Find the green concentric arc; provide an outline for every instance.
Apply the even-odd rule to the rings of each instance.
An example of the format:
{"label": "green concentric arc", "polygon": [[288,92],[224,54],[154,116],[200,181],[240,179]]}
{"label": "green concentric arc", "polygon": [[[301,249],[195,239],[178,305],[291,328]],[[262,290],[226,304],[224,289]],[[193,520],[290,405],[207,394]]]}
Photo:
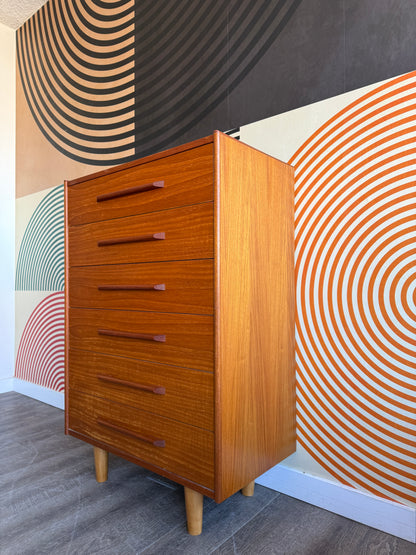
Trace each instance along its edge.
{"label": "green concentric arc", "polygon": [[16,290],[37,291],[64,291],[64,190],[63,185],[59,185],[50,191],[40,203],[34,212],[25,231],[18,255],[15,286]]}

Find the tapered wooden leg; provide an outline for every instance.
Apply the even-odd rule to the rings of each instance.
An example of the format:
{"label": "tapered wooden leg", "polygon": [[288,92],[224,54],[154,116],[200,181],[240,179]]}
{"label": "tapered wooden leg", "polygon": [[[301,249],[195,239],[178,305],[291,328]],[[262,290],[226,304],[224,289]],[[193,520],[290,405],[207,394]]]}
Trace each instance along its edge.
{"label": "tapered wooden leg", "polygon": [[98,447],[94,447],[94,454],[95,468],[96,478],[97,482],[103,482],[107,481],[108,473],[108,452]]}
{"label": "tapered wooden leg", "polygon": [[185,501],[187,518],[187,525],[188,533],[193,536],[200,535],[202,531],[203,513],[203,494],[202,494],[184,486],[185,497]]}
{"label": "tapered wooden leg", "polygon": [[246,485],[241,491],[243,495],[248,496],[253,496],[254,494],[254,488],[255,484],[254,479],[253,481]]}

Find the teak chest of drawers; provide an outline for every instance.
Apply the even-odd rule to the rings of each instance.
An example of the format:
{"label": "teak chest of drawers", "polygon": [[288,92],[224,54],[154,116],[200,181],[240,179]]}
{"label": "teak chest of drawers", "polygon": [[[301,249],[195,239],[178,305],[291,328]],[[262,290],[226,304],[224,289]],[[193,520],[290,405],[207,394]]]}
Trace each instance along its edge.
{"label": "teak chest of drawers", "polygon": [[189,532],[196,535],[201,531],[203,494],[220,502],[241,489],[247,495],[252,494],[254,479],[295,450],[293,170],[290,166],[216,131],[212,136],[126,164],[65,183],[66,258],[66,433],[93,444],[98,482],[107,479],[107,452],[111,452],[184,485]]}

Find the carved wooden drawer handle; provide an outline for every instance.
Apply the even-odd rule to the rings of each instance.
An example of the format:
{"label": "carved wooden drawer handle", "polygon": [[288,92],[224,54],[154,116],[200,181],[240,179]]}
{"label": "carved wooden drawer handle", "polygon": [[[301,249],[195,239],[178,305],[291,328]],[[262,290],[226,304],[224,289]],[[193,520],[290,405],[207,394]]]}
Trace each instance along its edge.
{"label": "carved wooden drawer handle", "polygon": [[165,240],[165,232],[157,232],[159,233],[147,234],[139,236],[125,237],[112,239],[102,240],[97,242],[98,247],[129,243],[144,242],[154,241],[159,240]]}
{"label": "carved wooden drawer handle", "polygon": [[101,291],[120,291],[141,290],[156,290],[161,291],[166,289],[165,284],[153,284],[149,285],[100,285],[96,288]]}
{"label": "carved wooden drawer handle", "polygon": [[106,421],[98,417],[97,422],[98,424],[119,432],[137,439],[150,444],[156,447],[165,447],[165,440],[161,439],[155,439],[145,436],[136,433],[111,422]]}
{"label": "carved wooden drawer handle", "polygon": [[103,329],[98,329],[98,334],[101,335],[109,336],[143,340],[159,342],[166,342],[166,335],[160,335],[139,333],[127,332],[123,332],[115,330]]}
{"label": "carved wooden drawer handle", "polygon": [[158,395],[165,395],[166,391],[165,387],[159,386],[149,386],[130,381],[124,380],[110,376],[104,375],[97,375],[97,378],[100,380],[119,385],[122,385],[133,388],[152,393]]}
{"label": "carved wooden drawer handle", "polygon": [[99,202],[110,200],[117,198],[128,196],[164,187],[164,181],[156,181],[151,183],[132,187],[100,195],[96,197],[96,201]]}

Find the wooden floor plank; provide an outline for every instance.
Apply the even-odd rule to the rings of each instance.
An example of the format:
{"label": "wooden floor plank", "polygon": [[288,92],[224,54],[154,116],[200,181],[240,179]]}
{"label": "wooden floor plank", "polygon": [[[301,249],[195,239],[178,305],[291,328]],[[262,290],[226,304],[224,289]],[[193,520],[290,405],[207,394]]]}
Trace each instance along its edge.
{"label": "wooden floor plank", "polygon": [[225,543],[211,553],[218,555],[224,555],[234,553],[240,555],[251,555],[255,553],[269,554],[312,555],[379,555],[384,554],[395,555],[414,555],[416,549],[413,544],[298,500],[280,494],[276,499],[252,519]]}
{"label": "wooden floor plank", "polygon": [[219,505],[208,499],[204,500],[204,524],[202,536],[187,536],[183,488],[119,458],[110,456],[109,480],[101,485],[95,481],[92,447],[74,438],[64,436],[64,416],[63,411],[16,393],[3,393],[0,397],[0,555],[31,555],[40,553],[73,555],[97,553],[110,555],[149,554],[246,554],[250,555],[280,553],[288,555],[321,554],[335,555],[380,554],[414,555],[414,545],[302,502],[257,485],[254,497],[246,497],[238,493]]}

